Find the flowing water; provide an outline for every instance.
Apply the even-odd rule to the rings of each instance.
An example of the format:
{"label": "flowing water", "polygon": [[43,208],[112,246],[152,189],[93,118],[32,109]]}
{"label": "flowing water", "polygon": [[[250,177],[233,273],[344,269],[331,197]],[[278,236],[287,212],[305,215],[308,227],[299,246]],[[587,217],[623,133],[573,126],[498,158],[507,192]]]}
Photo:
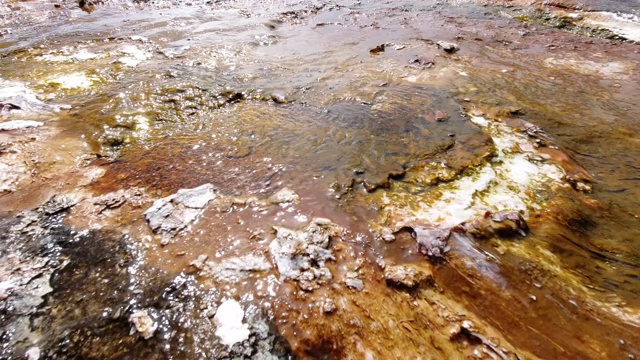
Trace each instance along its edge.
{"label": "flowing water", "polygon": [[[0,132],[0,226],[2,230],[0,357],[17,358],[37,351],[41,358],[377,358],[630,359],[640,357],[640,160],[639,55],[637,7],[629,1],[592,1],[580,7],[569,1],[542,6],[464,1],[301,1],[85,2],[83,9],[71,1],[4,2],[0,16],[0,96],[2,119],[41,121],[44,126]],[[312,289],[286,278],[273,247],[283,229],[302,230],[315,218],[326,218],[343,232],[331,237],[330,281]],[[144,213],[156,199],[211,183],[217,199],[198,213],[194,222],[168,239],[150,229]],[[223,344],[216,309],[231,298],[239,302],[252,335],[234,346]],[[491,217],[507,211],[520,215],[529,224],[526,236],[502,236]],[[423,255],[411,232],[447,231],[446,245],[428,251],[443,251],[442,257]],[[383,275],[396,265],[430,275],[419,287],[396,286]],[[626,28],[594,28],[590,15],[618,13]],[[138,310],[144,310],[156,324],[148,340],[132,319]],[[19,92],[39,98],[11,110]],[[445,52],[437,41],[455,42],[460,50]],[[296,192],[292,199],[272,200],[280,190]],[[324,268],[316,258],[310,266]]]}

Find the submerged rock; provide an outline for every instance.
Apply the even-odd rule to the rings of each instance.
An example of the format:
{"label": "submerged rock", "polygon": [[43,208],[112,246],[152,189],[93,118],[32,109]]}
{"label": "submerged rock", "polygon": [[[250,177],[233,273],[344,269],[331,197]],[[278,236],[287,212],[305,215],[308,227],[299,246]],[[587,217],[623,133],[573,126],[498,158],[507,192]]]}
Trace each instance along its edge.
{"label": "submerged rock", "polygon": [[320,306],[322,312],[326,314],[330,314],[335,312],[336,310],[337,312],[337,307],[334,301],[330,298],[325,298],[325,299],[321,301]]}
{"label": "submerged rock", "polygon": [[270,250],[282,279],[296,280],[300,288],[307,291],[312,291],[329,282],[333,277],[330,271],[325,265],[328,260],[336,260],[329,248],[331,238],[340,236],[342,229],[327,219],[317,218],[312,220],[304,230],[292,230],[280,227],[275,227],[277,237],[270,243]]}
{"label": "submerged rock", "polygon": [[496,213],[486,212],[484,216],[469,222],[463,222],[451,230],[458,232],[463,232],[472,237],[484,239],[484,238],[503,237],[526,236],[529,230],[527,223],[520,213],[513,211],[501,211]]}
{"label": "submerged rock", "polygon": [[100,208],[99,212],[116,209],[128,202],[131,206],[139,206],[143,202],[146,195],[143,189],[135,188],[130,189],[125,189],[102,195],[92,200],[93,204]]}
{"label": "submerged rock", "polygon": [[153,232],[160,233],[163,235],[162,243],[166,244],[179,232],[195,220],[202,212],[207,204],[216,197],[215,190],[212,184],[205,184],[192,189],[181,189],[175,194],[155,201],[151,207],[143,214]]}

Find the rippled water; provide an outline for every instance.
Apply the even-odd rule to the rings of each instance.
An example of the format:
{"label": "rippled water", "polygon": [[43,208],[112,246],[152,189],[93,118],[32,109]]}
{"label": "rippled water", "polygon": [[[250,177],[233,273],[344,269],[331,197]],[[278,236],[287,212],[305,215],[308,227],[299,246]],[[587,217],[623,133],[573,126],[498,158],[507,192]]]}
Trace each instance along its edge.
{"label": "rippled water", "polygon": [[[21,133],[2,134],[1,143],[15,144],[24,160],[31,174],[17,183],[15,191],[0,195],[3,217],[10,220],[18,212],[38,206],[55,193],[79,192],[87,199],[74,208],[54,236],[77,239],[78,249],[65,243],[60,250],[71,262],[52,279],[53,292],[31,330],[40,334],[35,343],[53,357],[119,358],[127,348],[134,357],[171,358],[224,357],[225,351],[212,335],[216,328],[205,311],[225,298],[236,298],[248,309],[255,306],[299,358],[399,358],[427,353],[436,358],[465,357],[477,350],[495,358],[619,358],[639,356],[640,278],[638,129],[638,44],[589,37],[517,19],[519,8],[482,6],[471,2],[376,2],[236,1],[204,3],[103,4],[86,14],[69,2],[52,11],[53,4],[11,3],[30,26],[20,27],[14,15],[5,12],[0,75],[5,81],[25,84],[47,103],[61,107],[60,112],[30,116],[46,125],[27,134],[36,140],[27,142]],[[276,268],[228,283],[200,272],[189,264],[202,255],[219,262],[246,254],[268,257],[273,225],[297,229],[316,217],[327,218],[346,230],[343,239],[333,241],[336,261],[328,264],[336,282],[308,294],[280,278]],[[502,210],[516,210],[526,216],[531,232],[525,239],[478,239],[453,234],[445,261],[432,262],[422,255],[407,229],[422,226],[449,227]],[[205,210],[197,223],[164,247],[146,226],[142,213],[155,199],[210,182],[226,200]],[[410,263],[433,272],[436,287],[408,294],[385,285],[383,267]],[[135,307],[154,309],[162,321],[158,336],[147,342],[127,334],[130,324],[119,316]],[[136,191],[136,203],[96,212],[92,198],[121,190]],[[249,197],[265,199],[285,187],[301,196],[298,204],[250,206]],[[340,309],[333,315],[322,314],[316,306],[331,297]],[[439,39],[458,43],[461,50],[449,55],[434,45]],[[633,5],[612,2],[594,10],[633,12]],[[343,284],[356,273],[366,289],[359,293]],[[463,320],[473,320],[475,328],[450,335]],[[385,230],[396,232],[395,242],[385,242],[380,236]],[[1,354],[21,353],[30,346],[22,344]],[[83,319],[104,319],[94,326]],[[584,181],[593,191],[579,191]],[[383,52],[369,51],[384,43]],[[12,111],[6,119],[22,118]],[[90,340],[97,346],[81,349]],[[66,305],[78,301],[77,310]]]}

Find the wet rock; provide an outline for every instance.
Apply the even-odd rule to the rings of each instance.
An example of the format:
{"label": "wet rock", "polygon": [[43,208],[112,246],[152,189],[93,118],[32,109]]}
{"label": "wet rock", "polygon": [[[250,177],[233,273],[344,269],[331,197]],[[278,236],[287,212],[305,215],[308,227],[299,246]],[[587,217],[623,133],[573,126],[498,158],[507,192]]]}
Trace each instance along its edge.
{"label": "wet rock", "polygon": [[145,339],[149,339],[152,337],[158,326],[157,324],[149,314],[147,310],[138,310],[133,313],[129,318],[130,323],[135,327],[132,330],[132,334],[136,332]]}
{"label": "wet rock", "polygon": [[515,211],[501,211],[496,213],[486,212],[484,216],[469,222],[465,222],[453,228],[452,231],[459,232],[463,232],[470,236],[477,238],[484,239],[496,237],[514,237],[518,235],[525,237],[529,230],[528,226],[521,214]]}
{"label": "wet rock", "polygon": [[402,177],[406,174],[406,170],[402,166],[395,164],[385,171],[375,172],[368,174],[363,182],[363,186],[367,192],[373,192],[378,189],[385,188],[390,188],[391,184],[391,179],[397,179]]}
{"label": "wet rock", "polygon": [[282,91],[275,91],[271,93],[270,97],[272,101],[278,104],[286,104],[290,102],[291,102],[290,99],[286,93]]}
{"label": "wet rock", "polygon": [[415,68],[422,69],[427,69],[431,68],[435,66],[435,61],[433,58],[427,57],[419,57],[415,59],[411,61],[410,60],[410,65]]}
{"label": "wet rock", "polygon": [[93,199],[93,204],[101,208],[98,212],[102,212],[108,209],[115,209],[120,207],[128,202],[133,206],[139,206],[143,201],[145,195],[144,190],[136,188],[131,189],[119,190],[118,191],[106,194]]}
{"label": "wet rock", "polygon": [[80,195],[76,194],[69,194],[65,195],[55,195],[44,204],[42,209],[46,215],[52,215],[68,209],[74,206],[80,202],[84,198]]}
{"label": "wet rock", "polygon": [[0,79],[0,103],[7,104],[11,104],[12,109],[17,113],[26,114],[33,114],[59,111],[59,108],[46,104],[38,99],[36,93],[30,90],[23,85],[19,83],[10,82]]}
{"label": "wet rock", "polygon": [[440,110],[435,110],[437,111],[433,112],[427,114],[423,116],[425,120],[431,123],[438,122],[443,122],[449,119],[450,118],[449,114],[445,112]]}
{"label": "wet rock", "polygon": [[583,192],[588,193],[592,192],[593,188],[590,179],[583,174],[579,172],[573,172],[575,173],[570,173],[565,176],[565,181],[567,181],[575,190]]}
{"label": "wet rock", "polygon": [[281,189],[270,197],[269,196],[268,202],[271,204],[297,203],[299,201],[299,197],[293,190],[286,188]]}
{"label": "wet rock", "polygon": [[162,54],[169,59],[180,58],[184,57],[186,51],[190,50],[191,47],[187,45],[188,46],[178,46],[162,49],[160,51],[161,55]]}
{"label": "wet rock", "polygon": [[41,352],[39,347],[35,346],[30,348],[25,352],[25,356],[26,360],[39,360],[41,355]]}
{"label": "wet rock", "polygon": [[44,125],[43,122],[27,120],[11,120],[13,121],[0,122],[0,131],[5,131],[16,130],[35,127],[39,127]]}
{"label": "wet rock", "polygon": [[321,311],[326,314],[330,314],[335,312],[336,310],[337,312],[337,307],[334,301],[330,298],[326,298],[321,302],[320,307]]}
{"label": "wet rock", "polygon": [[443,41],[440,41],[436,42],[436,45],[443,50],[448,53],[453,53],[459,50],[459,46],[457,44]]}
{"label": "wet rock", "polygon": [[386,45],[387,44],[381,44],[369,50],[370,54],[374,55],[378,55],[385,51]]}
{"label": "wet rock", "polygon": [[208,255],[205,255],[203,254],[199,256],[198,257],[197,259],[190,262],[189,265],[193,266],[200,270],[204,268],[205,263],[208,258]]}
{"label": "wet rock", "polygon": [[336,260],[329,248],[331,238],[339,237],[343,230],[328,219],[317,218],[312,220],[304,230],[292,230],[280,227],[275,227],[276,237],[270,244],[270,250],[282,279],[288,279],[296,281],[301,289],[308,291],[312,291],[329,282],[333,277],[330,271],[325,265],[328,260]]}
{"label": "wet rock", "polygon": [[181,189],[175,194],[155,201],[151,207],[143,214],[153,232],[162,234],[163,238],[161,243],[166,244],[179,232],[185,228],[197,218],[202,212],[207,204],[216,197],[216,192],[212,184],[205,184],[192,189]]}
{"label": "wet rock", "polygon": [[413,229],[412,235],[418,243],[419,251],[423,254],[433,258],[444,258],[445,253],[449,251],[447,244],[450,235],[450,231],[448,230],[426,226],[414,226]]}
{"label": "wet rock", "polygon": [[394,287],[400,288],[413,289],[419,287],[420,285],[433,284],[433,275],[426,269],[412,265],[397,265],[395,266],[386,266],[384,272],[384,277],[387,284]]}
{"label": "wet rock", "polygon": [[393,242],[395,239],[396,238],[392,230],[388,228],[385,227],[380,230],[380,237],[386,242]]}
{"label": "wet rock", "polygon": [[220,305],[214,318],[217,328],[215,334],[220,340],[221,343],[229,347],[230,347],[249,338],[250,332],[248,325],[243,322],[245,314],[241,306],[236,300],[231,299],[225,301]]}
{"label": "wet rock", "polygon": [[[481,344],[486,348],[484,352],[494,359],[509,359],[513,358],[508,350],[502,347],[500,347],[487,337],[481,334],[472,321],[468,320],[464,320],[462,323],[454,325],[449,331],[449,339],[451,342],[455,342],[467,344]],[[521,357],[515,354],[515,358],[519,358]]]}
{"label": "wet rock", "polygon": [[264,256],[255,255],[249,254],[251,255],[229,258],[217,263],[211,261],[206,263],[207,267],[205,271],[218,281],[233,282],[237,282],[252,273],[270,270],[272,266]]}
{"label": "wet rock", "polygon": [[10,103],[0,103],[0,113],[7,111],[6,112],[13,110],[20,110],[21,108],[20,106]]}
{"label": "wet rock", "polygon": [[357,291],[361,291],[364,290],[364,284],[362,280],[353,278],[350,278],[345,280],[345,285],[349,288]]}

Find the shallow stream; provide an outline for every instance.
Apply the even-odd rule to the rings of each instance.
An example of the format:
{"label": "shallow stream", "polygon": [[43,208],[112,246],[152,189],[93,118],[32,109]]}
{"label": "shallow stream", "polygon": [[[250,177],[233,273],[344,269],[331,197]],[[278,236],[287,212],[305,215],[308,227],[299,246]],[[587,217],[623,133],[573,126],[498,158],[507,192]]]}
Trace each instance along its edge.
{"label": "shallow stream", "polygon": [[[28,120],[30,127],[0,130],[0,260],[0,358],[42,358],[251,358],[390,359],[394,358],[617,359],[640,357],[640,129],[639,19],[634,3],[619,1],[530,5],[496,1],[281,1],[104,2],[40,1],[6,1],[0,13],[0,124]],[[165,197],[185,224],[166,223],[154,229],[152,206],[160,205]],[[191,207],[172,196],[211,183],[204,206]],[[296,248],[283,260],[289,236],[324,241],[318,250]],[[239,303],[240,319],[224,320],[217,308],[234,308]],[[392,276],[394,270],[416,273],[412,286]],[[226,321],[238,321],[250,330],[225,328]],[[224,334],[236,331],[241,340],[229,343]],[[299,266],[296,277],[288,277],[285,266]],[[150,336],[137,321],[149,321]]]}

